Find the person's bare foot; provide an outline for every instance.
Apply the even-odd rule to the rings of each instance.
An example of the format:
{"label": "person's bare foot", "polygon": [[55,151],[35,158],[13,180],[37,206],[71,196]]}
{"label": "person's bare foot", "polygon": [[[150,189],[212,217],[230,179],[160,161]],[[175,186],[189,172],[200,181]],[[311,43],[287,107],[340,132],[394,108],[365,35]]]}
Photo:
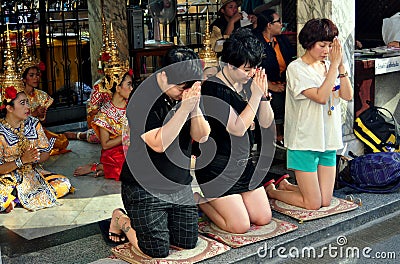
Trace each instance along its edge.
{"label": "person's bare foot", "polygon": [[276,190],[275,186],[272,182],[271,184],[269,184],[266,186],[264,186],[265,190],[267,193],[268,195],[270,191],[275,190]]}
{"label": "person's bare foot", "polygon": [[100,163],[93,163],[91,164],[85,164],[87,165],[80,166],[77,168],[75,170],[73,175],[76,176],[82,176],[87,175],[91,173],[94,173],[94,175],[93,175],[95,178],[104,176],[104,172],[103,165]]}
{"label": "person's bare foot", "polygon": [[77,134],[77,132],[64,132],[63,134],[68,138],[66,139],[70,139],[74,140],[78,139]]}
{"label": "person's bare foot", "polygon": [[68,138],[66,139],[77,140],[86,140],[87,138],[87,132],[64,132],[63,134]]}
{"label": "person's bare foot", "polygon": [[83,132],[78,132],[77,134],[77,138],[78,140],[82,140],[86,141],[87,139],[87,131]]}
{"label": "person's bare foot", "polygon": [[83,176],[89,174],[93,172],[92,168],[93,164],[85,164],[87,165],[80,166],[77,168],[75,170],[73,174],[75,176]]}
{"label": "person's bare foot", "polygon": [[288,190],[287,186],[291,184],[285,179],[283,179],[279,184],[277,188],[279,190]]}
{"label": "person's bare foot", "polygon": [[98,169],[95,174],[94,177],[96,178],[98,177],[102,177],[106,174],[104,174],[104,170],[100,169]]}
{"label": "person's bare foot", "polygon": [[6,209],[5,211],[6,213],[10,213],[14,208],[15,207],[15,203],[12,201]]}
{"label": "person's bare foot", "polygon": [[109,238],[111,241],[119,243],[119,242],[123,242],[127,241],[126,235],[123,232],[120,227],[118,223],[120,218],[127,215],[126,214],[125,211],[124,211],[120,208],[118,208],[113,211],[110,225],[109,232]]}

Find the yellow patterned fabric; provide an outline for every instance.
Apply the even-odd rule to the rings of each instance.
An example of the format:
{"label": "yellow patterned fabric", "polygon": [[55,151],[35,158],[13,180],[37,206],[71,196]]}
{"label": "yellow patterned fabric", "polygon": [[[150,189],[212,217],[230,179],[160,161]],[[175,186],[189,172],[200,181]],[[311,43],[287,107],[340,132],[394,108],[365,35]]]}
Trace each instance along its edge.
{"label": "yellow patterned fabric", "polygon": [[42,175],[44,175],[45,180],[52,186],[55,192],[57,198],[61,198],[69,193],[73,193],[75,189],[71,185],[70,181],[69,180],[66,176],[59,174],[55,174],[49,173],[51,174],[45,174],[43,171]]}
{"label": "yellow patterned fabric", "polygon": [[92,126],[96,133],[100,139],[100,127],[104,128],[111,134],[110,138],[114,138],[118,136],[122,136],[122,132],[124,128],[126,128],[127,121],[126,112],[126,108],[118,108],[113,105],[111,101],[109,101],[102,106],[99,112],[94,119],[92,123]]}
{"label": "yellow patterned fabric", "polygon": [[[46,109],[50,107],[54,100],[45,92],[41,90],[35,89],[34,88],[32,94],[29,94],[27,95],[30,103],[30,109],[31,113],[35,111],[39,106],[44,106]],[[43,119],[39,121],[44,121],[45,118],[43,118]]]}
{"label": "yellow patterned fabric", "polygon": [[[39,106],[44,106],[47,110],[53,102],[54,100],[45,92],[41,90],[35,89],[34,89],[32,94],[28,95],[28,98],[30,102],[30,109],[31,113],[35,111]],[[57,134],[48,130],[44,129],[46,135],[48,139],[55,138],[55,142],[52,151],[51,149],[50,155],[57,155],[72,151],[67,149],[69,142],[67,138],[64,134]],[[45,118],[45,117],[41,119],[39,120],[44,122]]]}
{"label": "yellow patterned fabric", "polygon": [[71,150],[67,149],[68,144],[69,146],[69,141],[65,135],[63,134],[57,134],[48,130],[45,127],[44,130],[46,136],[49,140],[51,139],[55,139],[54,145],[53,148],[50,153],[51,157],[53,155],[63,154],[69,152],[71,152]]}
{"label": "yellow patterned fabric", "polygon": [[[36,167],[31,165],[25,165],[23,170],[17,169],[9,173],[0,175],[0,211],[4,211],[15,197],[15,190],[18,199],[22,206],[27,209],[32,211],[57,205],[57,200],[56,195],[53,189],[46,181]],[[19,156],[20,151],[18,148],[19,137],[11,129],[0,122],[0,164],[15,161]],[[40,149],[41,152],[49,152],[52,147],[52,143],[48,140],[38,119],[29,116],[24,122],[24,136],[30,143]]]}

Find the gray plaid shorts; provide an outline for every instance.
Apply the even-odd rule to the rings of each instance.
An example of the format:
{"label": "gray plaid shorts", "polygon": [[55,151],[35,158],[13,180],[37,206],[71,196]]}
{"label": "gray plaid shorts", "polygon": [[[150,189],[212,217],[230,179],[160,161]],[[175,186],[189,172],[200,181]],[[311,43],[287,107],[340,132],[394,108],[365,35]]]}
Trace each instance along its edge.
{"label": "gray plaid shorts", "polygon": [[146,254],[152,257],[161,258],[168,256],[169,252],[169,246],[172,245],[186,249],[190,249],[195,247],[198,239],[198,212],[194,200],[192,190],[190,185],[175,193],[169,194],[157,194],[157,197],[148,192],[141,187],[134,185],[122,184],[121,191],[123,203],[126,211],[131,220],[131,226],[136,232],[139,248]]}

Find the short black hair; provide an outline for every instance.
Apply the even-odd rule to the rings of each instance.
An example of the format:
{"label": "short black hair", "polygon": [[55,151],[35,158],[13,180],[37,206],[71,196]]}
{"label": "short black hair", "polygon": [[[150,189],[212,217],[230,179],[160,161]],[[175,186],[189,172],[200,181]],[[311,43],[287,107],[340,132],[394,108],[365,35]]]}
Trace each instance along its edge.
{"label": "short black hair", "polygon": [[261,32],[267,27],[268,23],[270,23],[274,21],[274,14],[277,14],[276,10],[272,9],[268,9],[261,12],[261,13],[257,15],[257,26],[255,30]]}
{"label": "short black hair", "polygon": [[320,19],[312,19],[306,22],[306,23],[299,33],[299,42],[304,49],[308,50],[312,48],[316,42],[321,41],[332,41],[339,34],[338,29],[334,23],[331,20],[324,18]]}
{"label": "short black hair", "polygon": [[256,67],[261,63],[263,55],[263,44],[251,33],[250,29],[239,28],[232,33],[228,39],[224,42],[221,60],[224,63],[228,63],[236,67],[240,67],[242,65],[247,65],[251,67]]}
{"label": "short black hair", "polygon": [[[185,47],[177,47],[170,49],[167,53],[163,58],[163,70],[167,74],[169,84],[179,84],[201,80],[203,75],[202,65],[199,56],[192,49]],[[174,64],[179,65],[174,67]]]}

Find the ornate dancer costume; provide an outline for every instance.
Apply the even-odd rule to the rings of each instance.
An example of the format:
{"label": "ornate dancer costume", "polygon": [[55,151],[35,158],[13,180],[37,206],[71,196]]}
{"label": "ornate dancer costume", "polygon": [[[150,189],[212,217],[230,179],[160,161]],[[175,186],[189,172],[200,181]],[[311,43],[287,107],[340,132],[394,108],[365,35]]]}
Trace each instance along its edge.
{"label": "ornate dancer costume", "polygon": [[[23,207],[32,211],[57,205],[57,196],[53,187],[46,181],[37,167],[27,163],[23,168],[14,170],[12,172],[0,175],[0,211],[4,211],[13,200],[17,198]],[[18,130],[11,128],[5,120],[1,118],[0,127],[0,164],[16,160],[20,155],[21,150],[19,149],[20,145],[18,142],[22,140],[27,140],[28,146],[33,144],[39,148],[41,152],[50,152],[53,142],[49,142],[38,119],[29,116]],[[19,134],[23,134],[24,139],[20,138]]]}
{"label": "ornate dancer costume", "polygon": [[[47,93],[34,87],[31,93],[26,93],[30,103],[30,109],[31,113],[35,112],[39,106],[46,108],[46,112],[54,100]],[[54,147],[49,155],[54,155],[66,153],[72,151],[67,149],[69,142],[65,135],[61,134],[57,134],[48,130],[43,128],[46,135],[48,139],[55,138]],[[40,62],[35,58],[30,56],[27,49],[27,45],[23,45],[23,53],[21,57],[18,61],[18,67],[21,75],[26,69],[34,67],[40,70]],[[45,116],[38,119],[42,122],[46,121],[45,120]]]}
{"label": "ornate dancer costume", "polygon": [[[22,164],[21,156],[30,146],[34,146],[38,148],[39,152],[50,152],[53,146],[55,139],[48,140],[38,119],[30,116],[25,119],[20,121],[19,127],[15,128],[11,127],[7,122],[5,118],[0,118],[0,164],[14,162],[18,167],[9,173],[0,174],[0,212],[5,211],[12,202],[19,203],[25,208],[29,210],[36,210],[57,205],[57,198],[65,195],[72,189],[69,180],[65,176],[52,174],[45,178],[43,176],[43,170],[38,169],[37,163]],[[15,71],[14,60],[10,46],[8,31],[7,32],[7,46],[4,66],[5,64],[4,74],[2,74],[0,79],[1,97],[1,103],[13,100],[17,97],[18,93],[24,91],[24,87],[19,76]],[[14,92],[11,96],[9,91]],[[6,105],[1,105],[2,109]]]}
{"label": "ornate dancer costume", "polygon": [[87,102],[87,122],[89,129],[87,132],[87,141],[91,143],[99,143],[100,141],[97,135],[94,131],[92,125],[92,123],[96,115],[102,106],[106,103],[112,100],[112,93],[108,90],[103,88],[103,81],[102,79],[95,83],[89,99]]}
{"label": "ornate dancer costume", "polygon": [[[122,108],[118,108],[112,104],[112,99],[111,99],[103,105],[91,124],[97,135],[100,139],[100,128],[106,129],[110,134],[110,139],[120,136],[122,136],[123,129],[127,126],[126,107]],[[123,76],[129,69],[128,63],[124,63],[119,60],[118,55],[117,47],[113,31],[112,22],[110,28],[110,57],[104,68],[105,76],[99,84],[99,88],[108,90],[110,95],[114,83],[120,84]],[[103,165],[105,178],[109,178],[119,180],[120,174],[125,157],[122,144],[106,150],[102,149],[100,161]],[[102,96],[106,96],[104,92]]]}
{"label": "ornate dancer costume", "polygon": [[[126,126],[127,122],[126,112],[126,108],[121,109],[114,106],[110,100],[102,107],[100,111],[97,115],[92,123],[92,125],[98,136],[100,135],[100,128],[106,129],[110,134],[111,139],[122,135],[123,130]],[[103,165],[105,178],[119,180],[119,178],[123,162],[124,162],[125,158],[122,144],[106,150],[102,148],[101,154],[100,161]]]}

